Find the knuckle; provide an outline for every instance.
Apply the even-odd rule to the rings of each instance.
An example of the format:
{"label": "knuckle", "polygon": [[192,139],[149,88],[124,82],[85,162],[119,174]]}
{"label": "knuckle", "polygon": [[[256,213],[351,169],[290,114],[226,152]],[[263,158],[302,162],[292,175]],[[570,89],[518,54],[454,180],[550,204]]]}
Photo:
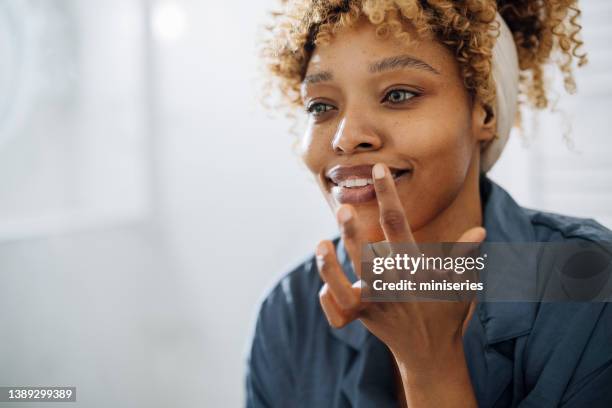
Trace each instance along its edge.
{"label": "knuckle", "polygon": [[349,311],[355,311],[358,307],[360,305],[360,301],[358,297],[353,294],[355,293],[351,292],[350,291],[350,295],[348,295],[346,300],[345,303],[345,308]]}
{"label": "knuckle", "polygon": [[330,266],[329,267],[329,262],[327,262],[325,258],[318,255],[316,261],[318,270],[321,276],[322,275],[328,275]]}
{"label": "knuckle", "polygon": [[326,282],[321,288],[319,291],[319,297],[321,301],[324,301],[328,295],[329,292],[328,285]]}
{"label": "knuckle", "polygon": [[375,183],[377,183],[376,188],[378,193],[383,194],[387,193],[389,191],[389,187],[385,179],[381,179],[383,180],[379,180]]}
{"label": "knuckle", "polygon": [[331,318],[328,317],[328,320],[331,326],[335,328],[341,328],[346,325],[346,318],[340,315],[337,315]]}
{"label": "knuckle", "polygon": [[405,218],[403,212],[399,210],[395,209],[389,209],[382,212],[380,221],[382,225],[386,227],[390,232],[400,232],[404,230],[405,226]]}
{"label": "knuckle", "polygon": [[350,311],[353,307],[354,302],[352,297],[352,293],[350,292],[343,292],[338,294],[337,298],[339,307],[344,311]]}
{"label": "knuckle", "polygon": [[354,238],[356,233],[354,224],[350,222],[344,225],[343,224],[342,231],[343,235],[347,238],[352,239]]}

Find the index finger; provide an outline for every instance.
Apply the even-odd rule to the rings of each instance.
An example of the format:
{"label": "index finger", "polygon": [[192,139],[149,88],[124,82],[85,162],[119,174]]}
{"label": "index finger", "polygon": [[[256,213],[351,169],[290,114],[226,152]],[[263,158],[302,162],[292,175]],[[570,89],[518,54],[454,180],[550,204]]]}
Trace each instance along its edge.
{"label": "index finger", "polygon": [[359,302],[359,298],[354,291],[351,283],[343,272],[342,267],[338,261],[333,243],[327,240],[323,240],[317,245],[316,252],[316,260],[319,273],[323,281],[328,284],[330,290],[338,305],[343,309],[350,311],[358,306]]}
{"label": "index finger", "polygon": [[374,186],[378,203],[380,216],[380,222],[387,241],[393,243],[413,243],[415,242],[403,207],[397,192],[394,179],[387,166],[381,163],[377,163],[373,167],[372,171]]}

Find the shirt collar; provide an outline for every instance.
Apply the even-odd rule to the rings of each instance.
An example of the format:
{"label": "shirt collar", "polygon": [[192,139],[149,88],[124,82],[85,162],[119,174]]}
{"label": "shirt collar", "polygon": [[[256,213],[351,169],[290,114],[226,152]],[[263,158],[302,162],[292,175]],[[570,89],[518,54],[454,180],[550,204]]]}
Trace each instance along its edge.
{"label": "shirt collar", "polygon": [[[483,223],[487,233],[486,242],[534,242],[536,238],[534,230],[530,220],[526,213],[504,189],[483,175],[480,182],[481,197],[484,204],[483,211]],[[537,303],[531,302],[487,302],[481,304],[477,311],[485,332],[488,344],[492,344],[525,334],[531,330],[537,309]],[[528,284],[532,280],[527,279],[524,284]],[[527,276],[532,271],[524,271]],[[535,269],[530,276],[535,276]]]}
{"label": "shirt collar", "polygon": [[[535,242],[535,234],[530,220],[522,209],[504,189],[489,179],[485,174],[480,177],[480,192],[483,205],[483,223],[487,233],[486,242]],[[531,329],[538,305],[532,302],[483,302],[478,304],[477,315],[483,327],[487,344],[492,344],[526,334]],[[340,329],[330,328],[332,335],[357,350],[361,349],[363,344],[370,334],[358,319]],[[348,279],[353,283],[357,280],[352,265],[341,238],[336,238],[338,258]]]}

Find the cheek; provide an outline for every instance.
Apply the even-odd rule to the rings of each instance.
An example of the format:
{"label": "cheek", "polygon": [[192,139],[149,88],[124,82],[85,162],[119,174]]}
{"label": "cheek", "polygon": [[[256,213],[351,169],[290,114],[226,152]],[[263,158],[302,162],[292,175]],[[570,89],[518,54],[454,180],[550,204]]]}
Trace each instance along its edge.
{"label": "cheek", "polygon": [[432,211],[436,211],[448,205],[457,195],[465,183],[471,161],[471,147],[469,134],[455,131],[437,139],[435,145],[423,155],[421,165],[415,175],[415,186],[420,193],[421,202],[427,202]]}
{"label": "cheek", "polygon": [[[405,114],[396,115],[390,134],[398,151],[411,155],[417,164],[425,168],[430,166],[432,162],[447,167],[458,160],[465,159],[465,153],[471,151],[470,145],[472,137],[470,99],[462,84],[452,82],[428,95],[412,110],[407,110]],[[451,163],[443,164],[450,159]]]}
{"label": "cheek", "polygon": [[471,162],[474,143],[469,125],[468,115],[464,112],[449,113],[438,116],[441,120],[430,117],[414,120],[410,125],[410,129],[405,129],[404,136],[396,143],[398,152],[404,152],[408,158],[415,163],[415,172],[412,179],[399,192],[413,229],[418,229],[429,222],[455,199],[465,184]]}
{"label": "cheek", "polygon": [[[431,174],[435,172],[456,172],[461,173],[461,169],[466,168],[470,162],[473,140],[469,123],[469,115],[461,110],[453,113],[447,112],[419,118],[415,117],[404,126],[404,130],[397,133],[396,141],[397,151],[404,153],[415,162],[418,171],[423,174]],[[399,124],[394,129],[401,129],[403,125]]]}
{"label": "cheek", "polygon": [[324,160],[320,141],[318,144],[317,142],[321,138],[317,138],[313,131],[313,127],[310,123],[306,130],[298,142],[298,152],[302,160],[311,172],[315,174],[319,172]]}
{"label": "cheek", "polygon": [[324,188],[323,181],[320,176],[324,173],[325,166],[328,164],[333,153],[329,136],[319,131],[315,132],[310,124],[298,143],[298,152],[303,162],[308,168],[315,178],[320,187]]}
{"label": "cheek", "polygon": [[458,124],[454,126],[449,123],[436,126],[430,126],[428,132],[423,131],[419,137],[414,142],[416,159],[421,170],[424,174],[433,175],[436,173],[451,175],[450,173],[457,173],[460,175],[469,166],[471,147],[471,134],[468,128]]}

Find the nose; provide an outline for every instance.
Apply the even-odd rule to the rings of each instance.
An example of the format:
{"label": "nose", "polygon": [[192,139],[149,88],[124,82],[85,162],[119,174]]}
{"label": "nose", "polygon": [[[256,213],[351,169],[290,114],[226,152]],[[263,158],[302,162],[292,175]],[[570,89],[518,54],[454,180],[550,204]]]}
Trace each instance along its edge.
{"label": "nose", "polygon": [[350,116],[346,114],[339,123],[332,142],[332,148],[336,154],[353,154],[362,151],[370,151],[379,149],[382,145],[382,140],[373,128],[367,125],[365,118],[358,119],[354,114]]}

